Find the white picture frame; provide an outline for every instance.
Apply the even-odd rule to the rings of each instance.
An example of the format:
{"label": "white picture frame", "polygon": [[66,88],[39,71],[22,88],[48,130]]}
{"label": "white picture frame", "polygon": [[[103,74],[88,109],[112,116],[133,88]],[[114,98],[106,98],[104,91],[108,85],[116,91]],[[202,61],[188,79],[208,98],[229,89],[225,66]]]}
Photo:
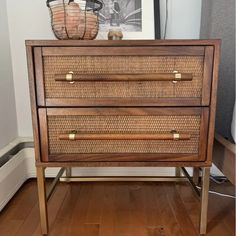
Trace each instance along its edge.
{"label": "white picture frame", "polygon": [[[125,27],[120,26],[114,27],[109,25],[109,22],[106,22],[106,27],[100,23],[99,31],[96,39],[99,40],[104,40],[108,39],[108,35],[109,29],[116,28],[121,29],[123,34],[123,40],[127,40],[144,39],[144,40],[155,39],[155,26],[154,5],[154,1],[156,0],[140,0],[141,2],[141,30],[136,31],[131,29],[132,30],[124,30]],[[108,4],[110,0],[104,0],[104,4]],[[138,1],[136,0],[128,0],[131,1]],[[117,0],[118,2],[119,4],[119,0]],[[124,2],[124,0],[121,1]]]}

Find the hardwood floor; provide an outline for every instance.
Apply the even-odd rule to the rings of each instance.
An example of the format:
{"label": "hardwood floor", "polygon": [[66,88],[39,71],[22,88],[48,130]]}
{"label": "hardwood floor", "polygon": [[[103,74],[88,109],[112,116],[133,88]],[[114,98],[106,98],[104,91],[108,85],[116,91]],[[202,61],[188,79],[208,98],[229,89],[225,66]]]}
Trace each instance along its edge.
{"label": "hardwood floor", "polygon": [[[50,236],[162,236],[194,236],[198,235],[198,222],[200,202],[188,183],[153,183],[147,182],[127,183],[101,183],[60,183],[57,187],[49,202],[49,218]],[[0,214],[0,236],[35,236],[40,235],[39,216],[37,198],[36,180],[31,180],[26,182],[22,188]],[[208,221],[208,236],[234,236],[235,228],[235,200],[210,194]],[[234,188],[229,182],[219,186],[211,183],[211,189],[227,193],[234,194]]]}

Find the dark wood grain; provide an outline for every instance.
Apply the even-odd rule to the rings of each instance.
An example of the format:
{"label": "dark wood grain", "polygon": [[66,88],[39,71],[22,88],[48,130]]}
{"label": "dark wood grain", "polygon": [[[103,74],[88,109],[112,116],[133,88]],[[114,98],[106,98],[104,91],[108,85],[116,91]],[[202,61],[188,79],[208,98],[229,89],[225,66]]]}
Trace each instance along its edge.
{"label": "dark wood grain", "polygon": [[61,106],[70,107],[82,106],[86,107],[103,106],[109,106],[124,107],[124,106],[128,107],[137,106],[141,107],[156,106],[162,107],[169,106],[184,106],[182,107],[191,106],[201,106],[201,99],[199,98],[171,98],[167,97],[169,98],[121,98],[123,99],[115,98],[98,98],[94,99],[88,98],[74,98],[76,99],[70,98],[62,99],[50,98],[46,98],[46,106],[51,107]]}
{"label": "dark wood grain", "polygon": [[[77,82],[98,81],[177,81],[175,80],[182,81],[190,81],[193,79],[193,75],[190,73],[179,73],[181,77],[178,80],[175,73],[150,73],[142,74],[138,73],[134,74],[125,74],[127,73],[119,74],[120,73],[112,74],[88,74],[84,73],[82,74],[74,74],[72,75],[72,79],[70,80],[69,81]],[[68,79],[66,78],[67,74],[55,74],[55,81],[69,82],[68,81]]]}
{"label": "dark wood grain", "polygon": [[34,75],[33,53],[33,49],[30,45],[26,47],[27,59],[28,72],[29,82],[30,97],[31,107],[31,111],[32,121],[33,131],[34,145],[35,157],[36,161],[39,161],[40,159],[40,146],[39,142],[40,142],[39,130],[38,117],[37,110],[36,91],[36,87]]}
{"label": "dark wood grain", "polygon": [[192,46],[180,47],[172,46],[164,47],[162,46],[154,47],[150,45],[145,45],[148,47],[131,46],[133,47],[110,47],[108,44],[104,47],[100,46],[101,47],[62,47],[64,46],[58,47],[43,47],[42,52],[43,56],[120,56],[137,56],[137,54],[140,56],[196,56],[200,56],[204,55],[204,47],[200,46]]}
{"label": "dark wood grain", "polygon": [[217,41],[215,45],[214,56],[213,67],[213,71],[212,76],[213,76],[212,80],[211,97],[210,111],[209,116],[210,116],[209,121],[208,141],[207,152],[207,159],[210,164],[212,161],[213,144],[214,140],[215,128],[215,118],[216,110],[217,96],[218,80],[219,68],[220,58],[220,54],[221,42],[219,41]]}
{"label": "dark wood grain", "polygon": [[205,49],[204,66],[203,80],[202,91],[202,105],[204,106],[208,106],[210,103],[211,85],[212,83],[212,73],[213,67],[212,67],[214,56],[214,47],[212,46],[207,46]]}
{"label": "dark wood grain", "polygon": [[38,110],[39,120],[40,139],[41,143],[41,160],[47,162],[49,160],[48,157],[48,149],[49,151],[48,144],[48,133],[47,118],[46,109],[40,109]]}
{"label": "dark wood grain", "polygon": [[118,134],[114,133],[104,134],[97,134],[83,133],[79,133],[77,134],[73,134],[74,136],[72,140],[71,140],[70,135],[71,134],[59,134],[59,140],[70,140],[73,142],[73,141],[78,140],[176,140],[174,139],[183,140],[188,140],[192,137],[190,136],[192,135],[184,133],[180,133],[178,138],[175,138],[173,133],[164,133],[166,134],[161,133],[157,134]]}
{"label": "dark wood grain", "polygon": [[[94,161],[90,162],[86,161],[66,161],[40,162],[36,162],[36,166],[51,167],[209,167],[213,164],[207,161],[192,161],[193,160],[193,156],[189,156],[191,157],[191,161],[141,161],[131,161],[133,162],[126,161],[120,162],[122,161],[102,161],[104,162],[98,161]],[[198,158],[197,154],[195,158]]]}
{"label": "dark wood grain", "polygon": [[210,39],[204,40],[197,40],[182,39],[180,40],[111,40],[113,41],[105,40],[26,40],[26,45],[33,46],[46,46],[50,47],[59,46],[64,46],[68,47],[73,46],[78,46],[76,47],[85,46],[93,47],[102,46],[109,46],[113,47],[126,46],[176,46],[194,46],[192,45],[198,46],[217,45],[220,41],[219,39],[215,39],[211,40]]}
{"label": "dark wood grain", "polygon": [[199,158],[201,161],[205,161],[207,157],[206,154],[207,150],[207,146],[208,138],[207,140],[208,134],[209,116],[209,108],[207,107],[203,107],[205,108],[202,108],[201,122],[200,129],[200,134],[199,151]]}
{"label": "dark wood grain", "polygon": [[45,104],[44,80],[43,71],[43,66],[42,51],[41,47],[38,47],[34,48],[34,54],[35,72],[35,80],[36,84],[37,98],[37,105],[40,106],[44,106]]}
{"label": "dark wood grain", "polygon": [[134,107],[130,108],[109,108],[98,107],[94,108],[47,108],[47,115],[50,116],[79,115],[92,115],[101,116],[108,115],[112,116],[119,115],[145,116],[150,115],[159,115],[172,116],[170,115],[180,116],[187,115],[185,116],[197,115],[201,115],[202,113],[202,108],[198,107],[183,108],[179,107],[173,108],[167,108],[169,107],[161,108],[157,107],[153,108],[148,107],[144,108],[136,107],[135,109]]}
{"label": "dark wood grain", "polygon": [[[89,154],[79,153],[77,154],[50,154],[48,160],[49,158],[49,161],[57,162],[99,162],[97,161],[104,162],[111,162],[111,167],[112,166],[115,166],[116,162],[120,162],[120,166],[127,165],[124,163],[129,162],[154,162],[158,162],[160,161],[168,163],[169,162],[180,162],[189,161],[193,162],[195,161],[199,161],[199,155],[197,154],[187,154],[183,153],[179,154],[175,153],[174,154],[170,153],[165,153],[161,154],[155,153],[131,153],[133,154],[127,153],[99,153]],[[176,163],[170,163],[173,165]],[[78,163],[78,167],[80,164]],[[112,165],[113,162],[114,164],[115,165]],[[91,163],[90,166],[92,165]]]}

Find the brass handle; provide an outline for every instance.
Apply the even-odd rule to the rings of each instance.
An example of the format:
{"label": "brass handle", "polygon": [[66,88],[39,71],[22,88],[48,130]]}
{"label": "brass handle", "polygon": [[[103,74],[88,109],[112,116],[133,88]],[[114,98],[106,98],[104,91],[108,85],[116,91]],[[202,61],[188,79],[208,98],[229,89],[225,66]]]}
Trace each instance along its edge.
{"label": "brass handle", "polygon": [[74,75],[73,71],[68,72],[65,76],[65,80],[70,83],[73,84],[74,82],[73,73]]}
{"label": "brass handle", "polygon": [[107,133],[102,133],[98,134],[90,133],[78,133],[72,132],[68,134],[60,134],[59,137],[60,140],[72,140],[70,141],[77,140],[188,140],[192,137],[191,136],[190,134],[173,132],[167,133],[160,133],[152,134],[154,133],[148,134],[127,134]]}
{"label": "brass handle", "polygon": [[190,73],[180,73],[176,71],[172,73],[137,73],[133,74],[129,73],[123,74],[115,73],[117,74],[105,74],[107,73],[101,74],[88,74],[84,73],[80,74],[76,74],[71,71],[66,74],[56,74],[55,77],[55,81],[68,82],[85,82],[92,81],[103,82],[108,81],[106,82],[119,81],[171,81],[175,82],[180,81],[190,81],[193,79],[193,75]]}

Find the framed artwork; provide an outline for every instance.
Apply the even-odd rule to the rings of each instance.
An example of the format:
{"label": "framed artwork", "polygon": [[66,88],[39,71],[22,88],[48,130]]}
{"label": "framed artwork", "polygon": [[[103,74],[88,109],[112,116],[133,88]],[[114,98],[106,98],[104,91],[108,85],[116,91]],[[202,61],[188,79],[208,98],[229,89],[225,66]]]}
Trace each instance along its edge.
{"label": "framed artwork", "polygon": [[123,39],[156,39],[160,38],[160,19],[159,0],[103,0],[104,5],[102,9],[99,14],[99,31],[97,39],[107,39],[107,37],[109,30],[121,30],[123,34]]}

